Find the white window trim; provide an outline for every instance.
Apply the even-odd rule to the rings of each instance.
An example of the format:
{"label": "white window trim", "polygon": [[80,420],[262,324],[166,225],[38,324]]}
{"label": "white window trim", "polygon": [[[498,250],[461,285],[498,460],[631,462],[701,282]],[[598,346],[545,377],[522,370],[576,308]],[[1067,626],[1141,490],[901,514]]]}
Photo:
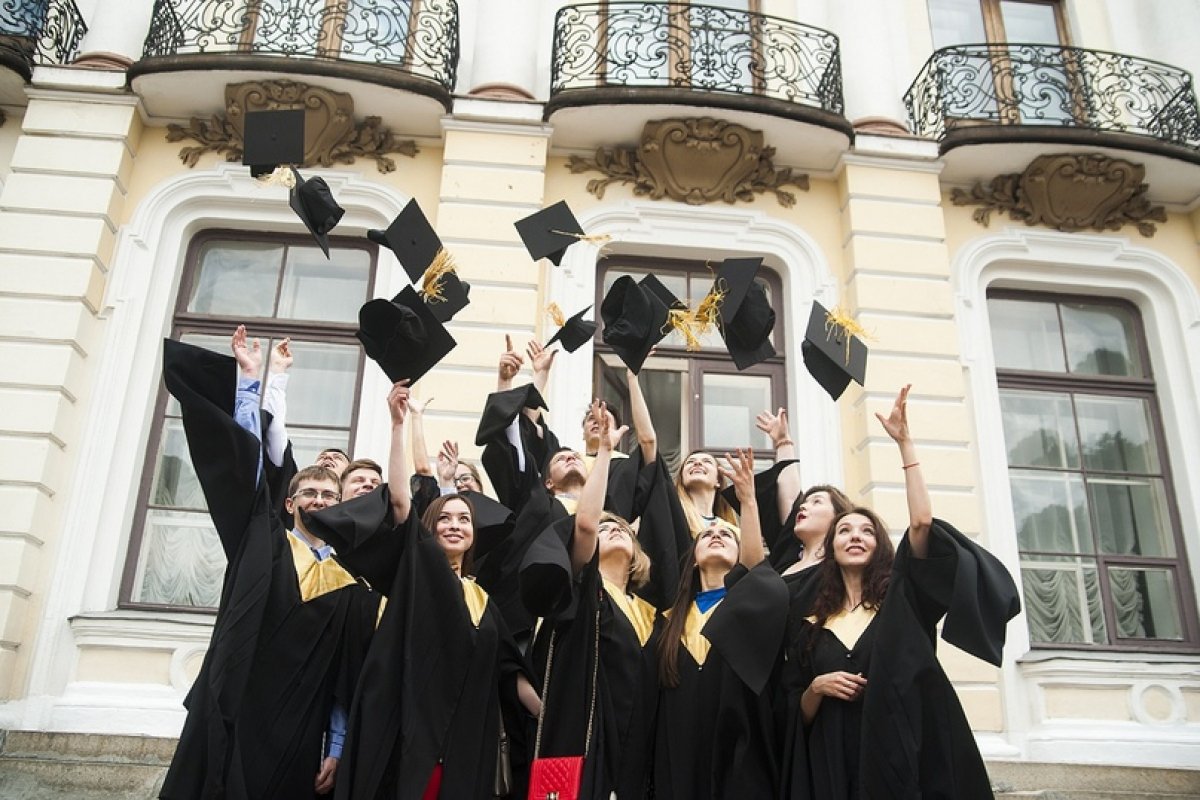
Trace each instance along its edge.
{"label": "white window trim", "polygon": [[[1015,522],[1008,490],[1007,460],[986,301],[989,287],[1122,298],[1134,303],[1140,311],[1153,369],[1187,553],[1187,565],[1194,580],[1200,579],[1200,501],[1189,488],[1200,485],[1200,452],[1190,444],[1200,440],[1200,292],[1186,274],[1160,252],[1133,245],[1127,238],[1008,227],[999,233],[974,240],[959,250],[952,265],[962,360],[972,396],[983,505],[989,547],[1016,577],[1020,572]],[[1189,767],[1200,739],[1200,724],[1187,722],[1182,689],[1200,690],[1200,677],[1194,657],[1177,657],[1152,669],[1141,654],[1097,654],[1096,659],[1077,652],[1038,651],[1036,658],[1025,658],[1031,643],[1023,615],[1010,623],[1001,679],[1005,705],[1007,738],[1028,760]],[[1099,686],[1126,688],[1133,722],[1068,721],[1047,719],[1043,691],[1052,686]],[[1153,721],[1141,701],[1149,688],[1160,685],[1173,704],[1167,720]]]}
{"label": "white window trim", "polygon": [[[837,284],[827,262],[814,240],[801,229],[758,211],[629,201],[598,207],[577,215],[583,229],[591,235],[610,235],[613,239],[603,247],[611,253],[715,262],[731,256],[762,255],[766,266],[778,272],[782,283],[787,362],[787,395],[793,436],[799,453],[802,485],[822,483],[843,484],[841,421],[836,407],[804,369],[800,345],[813,298],[830,308],[838,303]],[[589,402],[593,376],[593,346],[590,341],[568,359],[557,359],[547,398],[551,421],[566,445],[581,447],[578,420]],[[583,242],[568,249],[559,267],[551,269],[546,300],[556,302],[568,315],[595,302],[599,245]],[[598,305],[591,311],[600,321]]]}
{"label": "white window trim", "polygon": [[[100,317],[105,323],[103,342],[95,355],[97,365],[69,500],[65,511],[46,597],[34,636],[24,697],[0,705],[0,727],[63,731],[103,730],[174,736],[182,720],[182,709],[164,714],[163,700],[139,684],[83,684],[74,678],[82,630],[93,647],[108,627],[103,617],[82,629],[71,621],[116,608],[160,378],[162,338],[169,335],[189,241],[202,229],[219,228],[288,233],[305,231],[287,204],[287,190],[258,184],[241,165],[221,164],[212,169],[183,172],[163,182],[149,192],[119,233]],[[306,177],[323,177],[346,212],[335,234],[364,236],[366,229],[386,227],[410,199],[386,186],[346,171],[306,170]],[[393,254],[380,250],[373,293],[389,298],[409,282]],[[360,408],[358,440],[364,441],[391,427],[382,403],[366,403]],[[381,371],[368,368],[361,384],[364,397],[383,397],[387,382]],[[152,635],[142,637],[173,651],[173,663],[187,654],[175,649],[192,647],[165,633],[161,641]],[[173,615],[146,611],[121,613],[143,615],[150,633],[171,629],[162,619]],[[135,640],[123,635],[124,621],[113,630],[113,646],[130,646]],[[173,686],[173,703],[182,699],[187,687]]]}

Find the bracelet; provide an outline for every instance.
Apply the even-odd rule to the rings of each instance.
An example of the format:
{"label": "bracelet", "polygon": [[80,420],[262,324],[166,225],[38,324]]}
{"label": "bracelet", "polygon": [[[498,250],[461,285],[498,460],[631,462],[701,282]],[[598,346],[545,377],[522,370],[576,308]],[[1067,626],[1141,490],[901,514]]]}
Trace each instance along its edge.
{"label": "bracelet", "polygon": [[794,441],[790,438],[787,438],[774,443],[775,450],[783,446],[794,445]]}
{"label": "bracelet", "polygon": [[902,468],[903,470],[907,470],[911,468],[916,467],[920,465],[920,461],[916,461],[909,464],[903,465]]}

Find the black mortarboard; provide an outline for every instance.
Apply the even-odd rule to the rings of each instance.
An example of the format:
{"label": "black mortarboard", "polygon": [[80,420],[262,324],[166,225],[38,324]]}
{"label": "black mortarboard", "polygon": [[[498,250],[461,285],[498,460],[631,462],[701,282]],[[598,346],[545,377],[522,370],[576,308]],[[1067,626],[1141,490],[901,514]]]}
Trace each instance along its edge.
{"label": "black mortarboard", "polygon": [[419,283],[427,269],[431,266],[443,248],[440,238],[415,200],[410,200],[385,231],[370,229],[366,233],[370,240],[393,251],[413,283]]}
{"label": "black mortarboard", "polygon": [[559,265],[566,249],[580,240],[586,235],[570,210],[565,201],[559,202],[516,222],[515,226],[531,257],[535,260],[547,257],[555,266]]}
{"label": "black mortarboard", "polygon": [[583,316],[593,307],[590,305],[585,308],[563,322],[552,338],[546,344],[546,348],[558,340],[568,353],[572,353],[592,338],[598,326],[596,322],[584,320]]}
{"label": "black mortarboard", "polygon": [[359,309],[359,329],[356,334],[368,356],[375,360],[393,382],[408,379],[415,382],[433,367],[456,346],[456,342],[445,328],[433,315],[412,286],[408,286],[390,301],[379,299],[370,300]]}
{"label": "black mortarboard", "polygon": [[509,390],[494,392],[489,395],[481,413],[475,441],[477,445],[483,446],[501,436],[518,414],[526,408],[533,409],[541,408],[549,410],[544,400],[531,382]]}
{"label": "black mortarboard", "polygon": [[510,509],[482,493],[471,491],[465,491],[459,493],[470,502],[473,513],[472,522],[474,534],[474,557],[478,560],[486,555],[499,544],[505,541],[514,523],[514,514]]}
{"label": "black mortarboard", "polygon": [[650,350],[666,336],[670,308],[677,300],[653,275],[647,275],[641,283],[635,282],[630,275],[618,277],[601,303],[601,316],[604,322],[603,339],[635,374],[639,373]]}
{"label": "black mortarboard", "polygon": [[723,322],[720,329],[728,351],[739,371],[744,370],[774,356],[776,352],[769,339],[776,321],[776,316],[763,286],[756,281],[751,281],[749,287],[732,319],[722,313]]}
{"label": "black mortarboard", "polygon": [[450,321],[455,315],[469,304],[470,283],[461,280],[455,272],[449,271],[442,273],[437,279],[437,299],[423,290],[421,295],[434,317],[443,324]]}
{"label": "black mortarboard", "polygon": [[721,320],[727,323],[736,316],[754,281],[755,276],[762,263],[762,257],[734,258],[724,260],[717,270],[714,288],[723,293],[719,307]]}
{"label": "black mortarboard", "polygon": [[344,210],[335,200],[326,182],[320,177],[305,180],[293,167],[292,172],[296,182],[289,194],[289,205],[305,225],[327,258],[329,257],[328,233],[336,226],[344,214]]}
{"label": "black mortarboard", "polygon": [[814,301],[804,340],[801,348],[804,361],[809,372],[835,401],[839,398],[852,379],[861,386],[864,382],[868,349],[861,340],[847,332],[842,325],[829,321],[829,314],[818,302]]}
{"label": "black mortarboard", "polygon": [[255,178],[271,172],[279,165],[298,165],[304,162],[304,133],[305,111],[301,109],[282,109],[276,110],[248,112],[244,118],[243,131],[243,153],[242,164],[250,166],[250,175]]}

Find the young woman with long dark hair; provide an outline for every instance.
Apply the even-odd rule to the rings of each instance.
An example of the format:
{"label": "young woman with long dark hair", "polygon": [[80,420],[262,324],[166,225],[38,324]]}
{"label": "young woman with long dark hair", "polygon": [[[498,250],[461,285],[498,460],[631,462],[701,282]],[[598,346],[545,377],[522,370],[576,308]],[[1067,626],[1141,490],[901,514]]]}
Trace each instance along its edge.
{"label": "young woman with long dark hair", "polygon": [[798,712],[785,753],[787,797],[833,800],[867,797],[919,797],[972,798],[991,797],[990,783],[961,706],[935,655],[935,625],[946,616],[946,639],[998,665],[1006,621],[1018,611],[1015,586],[1000,563],[949,525],[933,519],[930,500],[907,424],[908,387],[903,388],[888,416],[876,415],[901,452],[909,516],[908,527],[898,549],[894,549],[885,523],[870,509],[858,507],[837,515],[823,539],[824,558],[816,569],[816,596],[806,617],[791,620],[785,683],[798,699]]}

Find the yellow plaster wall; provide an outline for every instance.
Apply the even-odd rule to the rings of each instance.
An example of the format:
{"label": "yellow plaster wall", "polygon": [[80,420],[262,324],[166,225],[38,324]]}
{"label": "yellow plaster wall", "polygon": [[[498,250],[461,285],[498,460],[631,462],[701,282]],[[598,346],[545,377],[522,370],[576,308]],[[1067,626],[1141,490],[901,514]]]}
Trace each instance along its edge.
{"label": "yellow plaster wall", "polygon": [[108,647],[81,647],[79,651],[75,680],[87,682],[156,684],[170,685],[171,651],[149,648],[135,651],[126,648]]}
{"label": "yellow plaster wall", "polygon": [[1129,696],[1128,689],[1111,687],[1045,686],[1043,690],[1045,717],[1050,720],[1063,719],[1126,721],[1131,719]]}

